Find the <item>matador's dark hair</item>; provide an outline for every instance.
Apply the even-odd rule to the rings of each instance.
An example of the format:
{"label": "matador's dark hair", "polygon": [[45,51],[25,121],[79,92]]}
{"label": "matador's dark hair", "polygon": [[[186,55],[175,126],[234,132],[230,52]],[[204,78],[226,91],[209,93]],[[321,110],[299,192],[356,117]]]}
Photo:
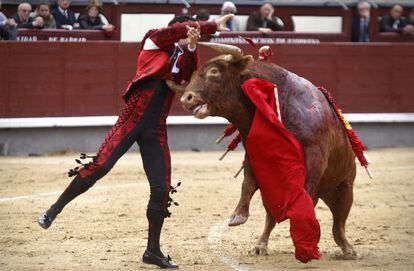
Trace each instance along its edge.
{"label": "matador's dark hair", "polygon": [[190,16],[186,15],[179,15],[181,16],[177,16],[168,23],[168,27],[169,26],[175,23],[179,22],[182,23],[180,22],[193,21],[197,21],[197,20]]}

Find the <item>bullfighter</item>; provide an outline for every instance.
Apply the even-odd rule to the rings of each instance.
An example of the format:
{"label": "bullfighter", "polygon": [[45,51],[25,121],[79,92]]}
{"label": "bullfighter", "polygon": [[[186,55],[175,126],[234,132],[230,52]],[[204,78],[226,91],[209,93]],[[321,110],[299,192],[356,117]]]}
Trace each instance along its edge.
{"label": "bullfighter", "polygon": [[49,228],[56,217],[70,201],[86,191],[110,171],[117,161],[136,141],[139,145],[144,167],[150,186],[150,197],[146,214],[149,223],[147,248],[143,255],[143,262],[156,265],[162,268],[179,268],[172,263],[170,257],[165,257],[160,248],[160,236],[164,220],[170,214],[167,208],[172,200],[169,195],[171,188],[171,167],[170,154],[167,141],[166,119],[168,114],[175,94],[168,87],[166,80],[173,80],[177,85],[189,81],[193,72],[197,67],[198,59],[196,49],[196,44],[201,35],[213,33],[227,29],[222,25],[234,15],[226,15],[214,21],[204,22],[197,22],[190,16],[179,16],[173,19],[166,28],[148,31],[140,44],[138,55],[136,75],[123,94],[125,104],[115,124],[109,132],[95,156],[89,156],[81,153],[81,159],[92,158],[92,162],[84,163],[77,159],[80,166],[69,171],[69,176],[76,176],[54,204],[47,211],[40,215],[38,222],[41,227],[45,229]]}

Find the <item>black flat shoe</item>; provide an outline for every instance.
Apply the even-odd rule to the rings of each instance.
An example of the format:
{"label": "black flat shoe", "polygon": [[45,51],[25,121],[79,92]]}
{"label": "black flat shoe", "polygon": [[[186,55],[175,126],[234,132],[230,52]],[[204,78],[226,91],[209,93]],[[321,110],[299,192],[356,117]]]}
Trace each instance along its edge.
{"label": "black flat shoe", "polygon": [[41,214],[38,219],[38,224],[44,229],[48,229],[51,225],[53,221],[54,220],[50,218],[46,213],[46,212],[42,214]]}
{"label": "black flat shoe", "polygon": [[178,265],[175,265],[170,262],[171,260],[171,258],[169,256],[165,257],[160,257],[154,254],[147,250],[143,253],[142,261],[147,264],[151,264],[159,266],[160,268],[167,269],[177,269],[179,268]]}
{"label": "black flat shoe", "polygon": [[59,212],[52,207],[47,210],[47,211],[40,215],[38,219],[38,223],[43,229],[47,229],[49,228]]}

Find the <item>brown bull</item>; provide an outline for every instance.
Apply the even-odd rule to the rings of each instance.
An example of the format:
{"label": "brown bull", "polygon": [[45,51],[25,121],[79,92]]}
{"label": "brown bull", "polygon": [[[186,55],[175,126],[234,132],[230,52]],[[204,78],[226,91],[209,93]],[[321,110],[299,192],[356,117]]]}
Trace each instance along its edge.
{"label": "brown bull", "polygon": [[[353,200],[353,185],[356,173],[355,156],[348,139],[343,126],[323,94],[309,81],[277,65],[266,62],[254,61],[252,56],[242,56],[242,51],[238,47],[207,44],[211,47],[225,54],[212,59],[206,63],[192,75],[191,81],[185,90],[176,85],[169,84],[175,91],[183,93],[181,101],[185,108],[192,111],[197,118],[204,118],[208,116],[220,116],[225,118],[236,126],[241,134],[244,145],[253,119],[255,108],[251,102],[244,94],[240,87],[243,82],[250,78],[263,78],[277,85],[280,90],[280,104],[282,109],[283,123],[288,130],[293,133],[303,147],[307,172],[305,188],[310,195],[315,205],[320,197],[329,207],[333,216],[333,236],[335,241],[347,258],[356,258],[356,252],[346,238],[345,233],[345,225]],[[230,219],[229,225],[234,226],[247,222],[250,200],[258,187],[246,154],[245,161],[244,178],[240,200]],[[265,228],[255,247],[254,252],[260,254],[266,253],[269,236],[276,223],[267,209]]]}

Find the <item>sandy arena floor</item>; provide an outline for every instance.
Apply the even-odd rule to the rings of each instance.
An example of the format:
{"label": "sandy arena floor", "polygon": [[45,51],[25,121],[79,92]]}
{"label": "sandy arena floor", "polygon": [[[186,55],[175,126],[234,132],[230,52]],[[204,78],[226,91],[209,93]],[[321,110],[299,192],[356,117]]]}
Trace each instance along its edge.
{"label": "sandy arena floor", "polygon": [[[219,153],[173,152],[173,182],[182,181],[182,185],[174,198],[181,206],[172,208],[173,216],[166,221],[162,242],[164,252],[170,254],[175,262],[180,264],[181,270],[299,270],[303,269],[322,270],[414,270],[414,149],[383,149],[368,152],[374,163],[371,168],[376,177],[374,181],[369,180],[364,170],[359,168],[356,182],[354,203],[347,225],[347,235],[359,254],[360,259],[348,261],[336,259],[340,252],[331,235],[331,213],[323,202],[318,203],[317,213],[322,229],[320,247],[324,255],[322,260],[304,265],[295,260],[287,222],[277,225],[271,236],[268,256],[251,256],[249,252],[262,230],[265,215],[257,192],[251,206],[251,216],[247,223],[235,228],[226,227],[226,221],[236,205],[241,188],[242,176],[235,181],[232,177],[239,167],[243,156],[242,152],[231,153],[222,163],[217,160]],[[49,230],[43,230],[36,223],[37,216],[54,201],[70,180],[66,176],[66,171],[75,165],[75,155],[40,157],[0,157],[0,270],[141,270],[150,268],[141,262],[140,258],[145,248],[147,223],[145,213],[149,190],[139,155],[135,153],[129,153],[121,159],[112,171],[89,191],[68,205]]]}

